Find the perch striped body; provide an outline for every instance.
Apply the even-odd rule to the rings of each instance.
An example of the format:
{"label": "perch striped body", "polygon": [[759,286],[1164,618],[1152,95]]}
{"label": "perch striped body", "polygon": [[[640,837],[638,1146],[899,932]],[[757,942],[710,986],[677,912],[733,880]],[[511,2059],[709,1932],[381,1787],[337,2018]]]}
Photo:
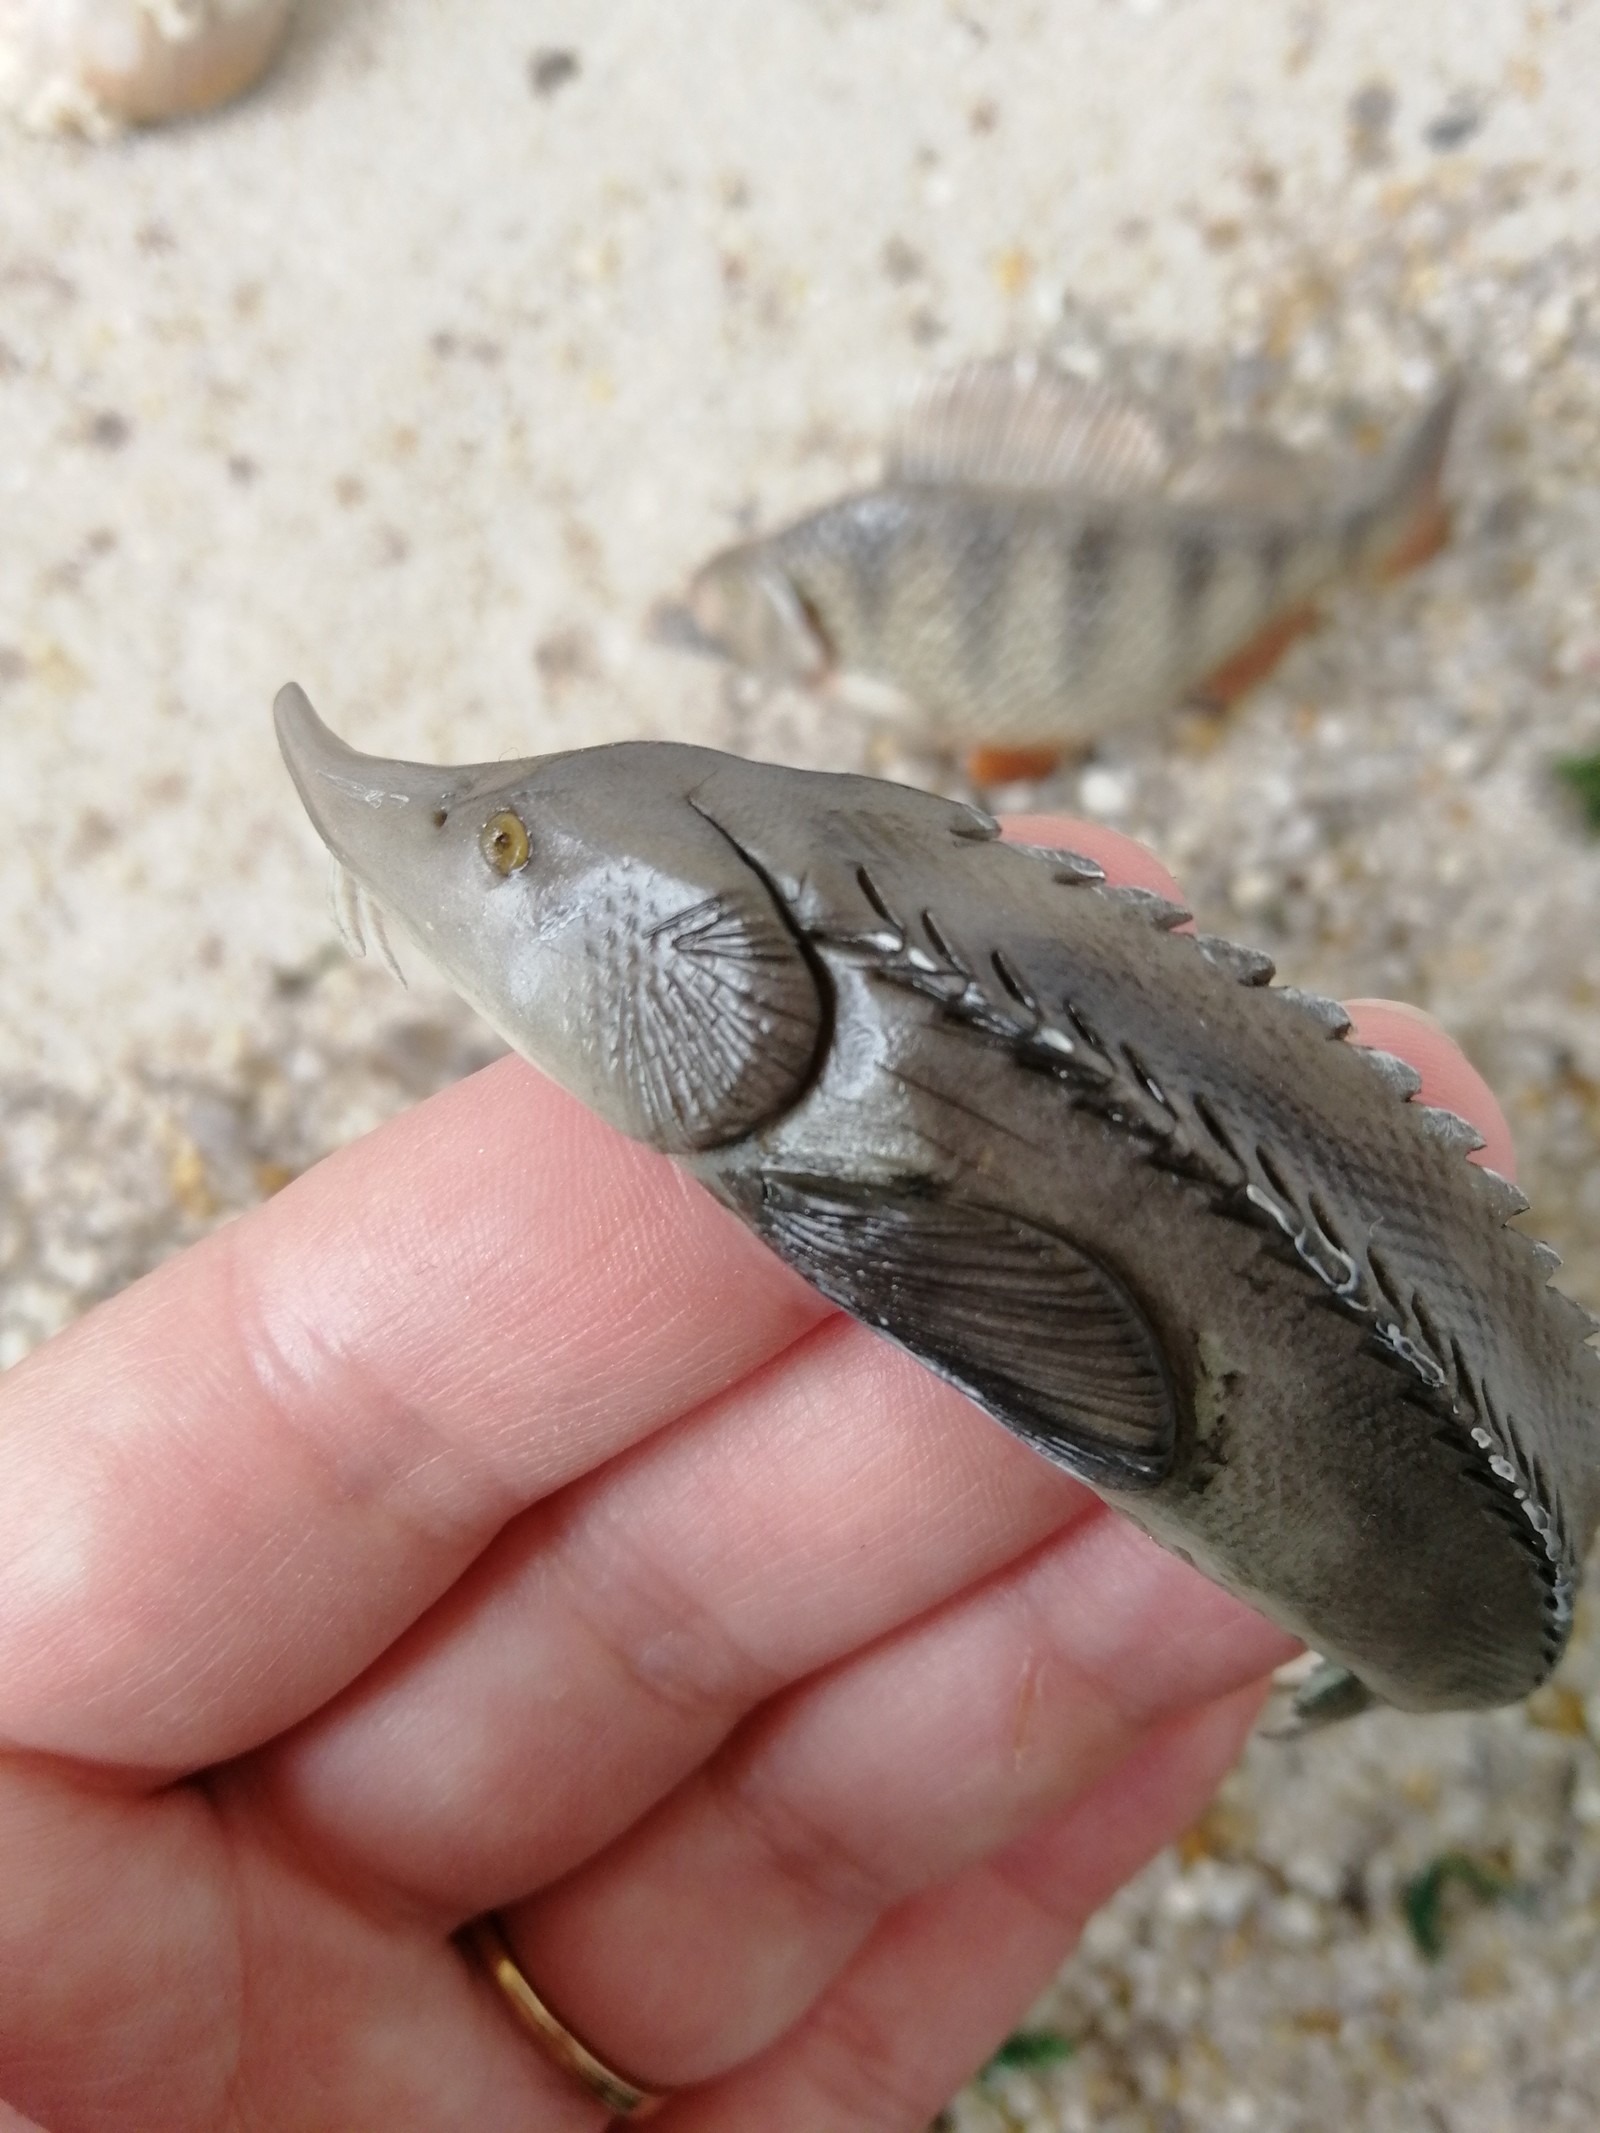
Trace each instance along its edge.
{"label": "perch striped body", "polygon": [[1260,437],[1229,438],[1176,474],[1158,437],[1125,402],[1038,371],[983,364],[936,389],[891,457],[883,483],[721,553],[699,571],[687,596],[688,627],[697,641],[760,673],[809,684],[866,682],[888,692],[939,746],[1068,747],[1158,715],[1195,696],[1236,694],[1307,621],[1316,596],[1341,577],[1392,568],[1420,553],[1439,526],[1438,480],[1457,401],[1453,385],[1439,396],[1392,459],[1360,482],[1320,483],[1294,455]]}

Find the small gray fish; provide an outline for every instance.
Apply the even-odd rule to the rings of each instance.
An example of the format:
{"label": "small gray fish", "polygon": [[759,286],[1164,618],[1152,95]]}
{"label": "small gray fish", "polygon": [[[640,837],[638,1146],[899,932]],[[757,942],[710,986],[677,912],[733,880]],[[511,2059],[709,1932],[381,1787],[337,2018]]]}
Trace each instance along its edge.
{"label": "small gray fish", "polygon": [[1372,1695],[1413,1710],[1492,1705],[1527,1695],[1559,1659],[1600,1506],[1600,1368],[1587,1315],[1547,1285],[1554,1255],[1504,1225],[1527,1202],[1467,1156],[1480,1139],[1454,1115],[1412,1102],[1419,1078],[1400,1060],[1342,1042],[1349,1020],[1333,1003],[1271,985],[1268,959],[1218,939],[1175,934],[1184,914],[1067,853],[1002,844],[984,813],[875,779],[784,770],[677,744],[622,744],[515,763],[442,768],[363,757],[338,741],[292,685],[276,705],[281,747],[314,823],[337,857],[508,1042],[622,1131],[675,1158],[826,1296],[894,1339],[1151,1533],[1327,1655],[1331,1670],[1303,1707],[1346,1710]]}
{"label": "small gray fish", "polygon": [[1158,426],[1132,402],[1028,361],[969,365],[922,394],[890,454],[882,484],[717,554],[694,576],[676,633],[765,676],[806,684],[865,682],[896,693],[935,744],[996,752],[1059,752],[1202,695],[1228,701],[1261,676],[1310,622],[1314,597],[1344,574],[1394,571],[1422,559],[1444,536],[1438,483],[1459,396],[1454,382],[1440,393],[1391,457],[1365,478],[1329,485],[1286,448],[1258,436],[1227,437],[1191,465],[1175,469]]}

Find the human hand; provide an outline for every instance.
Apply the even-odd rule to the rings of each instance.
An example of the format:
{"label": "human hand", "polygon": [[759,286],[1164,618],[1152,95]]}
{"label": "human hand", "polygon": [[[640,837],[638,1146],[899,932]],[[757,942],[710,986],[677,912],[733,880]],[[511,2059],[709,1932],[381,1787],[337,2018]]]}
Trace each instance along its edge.
{"label": "human hand", "polygon": [[[593,2128],[605,2113],[531,2042],[450,1937],[472,1915],[498,1908],[523,1970],[605,2060],[674,2095],[655,2124],[674,2133],[914,2133],[987,2054],[1063,1959],[1087,1914],[1198,1813],[1250,1728],[1265,1675],[1292,1647],[888,1344],[831,1310],[667,1162],[619,1138],[520,1063],[505,1060],[346,1150],[20,1364],[0,1385],[0,2087],[0,2133],[35,2120],[57,2133]],[[1506,1172],[1510,1142],[1492,1097],[1435,1027],[1379,1002],[1359,1005],[1358,1032],[1416,1063],[1427,1099],[1470,1115]],[[1091,826],[1032,819],[1016,833],[1090,851],[1119,878],[1174,892],[1147,853]]]}

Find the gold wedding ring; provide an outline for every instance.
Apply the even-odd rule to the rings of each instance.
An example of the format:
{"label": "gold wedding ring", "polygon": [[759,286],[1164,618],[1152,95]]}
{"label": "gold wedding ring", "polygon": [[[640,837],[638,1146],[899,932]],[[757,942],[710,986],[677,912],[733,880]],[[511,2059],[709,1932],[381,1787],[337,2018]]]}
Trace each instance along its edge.
{"label": "gold wedding ring", "polygon": [[498,1918],[492,1912],[475,1920],[463,1930],[463,1936],[522,2024],[546,2055],[590,2091],[613,2115],[637,2121],[650,2117],[666,2098],[633,2082],[606,2065],[561,2023],[536,1993],[513,1956]]}

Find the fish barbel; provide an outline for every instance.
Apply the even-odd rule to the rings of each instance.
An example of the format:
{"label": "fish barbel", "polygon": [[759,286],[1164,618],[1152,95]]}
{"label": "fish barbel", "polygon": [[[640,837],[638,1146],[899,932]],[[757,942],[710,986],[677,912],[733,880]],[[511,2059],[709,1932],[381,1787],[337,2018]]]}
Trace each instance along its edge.
{"label": "fish barbel", "polygon": [[1226,437],[1183,469],[1174,469],[1159,427],[1132,401],[1029,361],[972,364],[929,388],[911,408],[878,487],[847,496],[778,530],[718,553],[693,577],[678,633],[766,677],[808,684],[866,682],[893,693],[936,746],[1065,751],[1203,696],[1228,701],[1261,675],[1309,620],[1310,602],[1339,577],[1396,570],[1424,557],[1443,537],[1439,479],[1459,396],[1454,381],[1442,389],[1392,455],[1361,478],[1329,482],[1289,449],[1257,434]]}

